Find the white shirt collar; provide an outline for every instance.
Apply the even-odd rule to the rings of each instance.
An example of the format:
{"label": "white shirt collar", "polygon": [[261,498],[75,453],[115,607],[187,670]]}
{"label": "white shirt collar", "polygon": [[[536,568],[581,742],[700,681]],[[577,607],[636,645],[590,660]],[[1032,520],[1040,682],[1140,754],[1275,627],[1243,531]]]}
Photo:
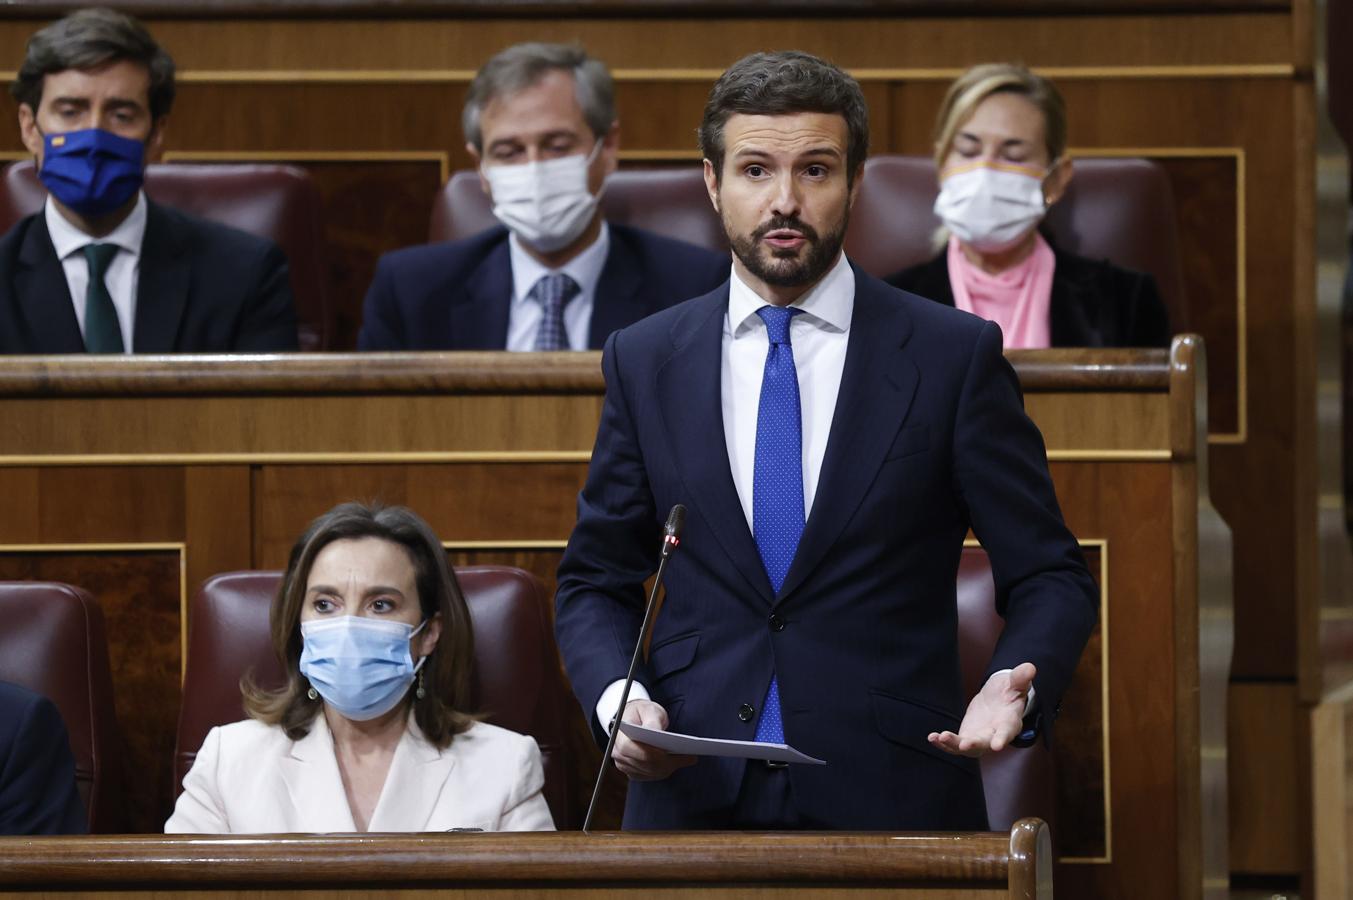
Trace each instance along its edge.
{"label": "white shirt collar", "polygon": [[549,269],[528,253],[514,232],[509,238],[510,261],[513,278],[513,303],[518,304],[525,303],[531,289],[541,277],[558,272],[569,275],[580,287],[580,296],[590,296],[594,294],[607,258],[609,246],[609,227],[603,219],[597,239],[579,254],[557,270]]}
{"label": "white shirt collar", "polygon": [[44,206],[44,217],[57,257],[62,260],[92,243],[113,244],[136,257],[140,255],[147,219],[147,202],[144,191],[139,191],[136,203],[131,212],[112,232],[103,237],[95,238],[83,232],[61,214],[49,195]]}
{"label": "white shirt collar", "polygon": [[[854,273],[843,251],[832,269],[810,290],[790,305],[803,311],[803,315],[795,318],[807,319],[822,329],[839,333],[848,333],[852,317],[855,288]],[[768,303],[743,281],[734,267],[732,272],[727,320],[730,333],[736,338],[763,324],[756,311]]]}

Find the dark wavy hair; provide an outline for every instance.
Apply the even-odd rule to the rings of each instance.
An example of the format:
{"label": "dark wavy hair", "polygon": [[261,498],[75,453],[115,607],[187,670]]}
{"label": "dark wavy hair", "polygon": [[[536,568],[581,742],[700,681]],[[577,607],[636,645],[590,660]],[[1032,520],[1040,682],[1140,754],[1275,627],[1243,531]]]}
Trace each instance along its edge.
{"label": "dark wavy hair", "polygon": [[285,575],[271,606],[270,625],[273,647],[287,675],[283,686],[273,691],[256,686],[250,673],[240,682],[247,714],[265,723],[280,726],[293,741],[305,737],[323,701],[308,699],[309,682],[300,672],[299,663],[303,645],[300,620],[310,573],[317,555],[327,545],[337,540],[373,537],[403,546],[413,561],[419,602],[424,619],[440,614],[442,626],[439,642],[422,667],[426,695],[416,702],[411,690],[405,699],[426,739],[442,749],[476,720],[470,713],[473,634],[468,608],[440,540],[425,521],[405,507],[343,503],[314,520],[293,546]]}
{"label": "dark wavy hair", "polygon": [[851,185],[868,155],[869,137],[868,108],[860,86],[855,79],[831,63],[812,55],[798,51],[756,53],[743,57],[724,72],[711,90],[698,132],[701,154],[712,163],[716,177],[720,183],[725,152],[724,127],[729,117],[735,114],[756,115],[784,115],[806,112],[836,114],[844,117],[848,132],[847,159],[847,180]]}
{"label": "dark wavy hair", "polygon": [[175,65],[171,57],[153,38],[140,22],[127,14],[106,8],[91,8],[77,11],[38,31],[27,42],[25,58],[9,91],[18,103],[28,105],[36,114],[41,104],[45,76],[70,69],[95,69],[109,63],[125,60],[143,64],[149,73],[149,110],[153,122],[170,113],[175,96]]}

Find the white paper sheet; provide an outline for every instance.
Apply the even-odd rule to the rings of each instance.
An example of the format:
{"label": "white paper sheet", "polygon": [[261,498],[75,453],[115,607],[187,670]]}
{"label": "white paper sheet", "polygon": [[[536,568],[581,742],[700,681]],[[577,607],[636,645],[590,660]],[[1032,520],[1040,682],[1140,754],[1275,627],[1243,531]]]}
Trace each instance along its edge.
{"label": "white paper sheet", "polygon": [[654,746],[672,753],[769,760],[778,762],[826,765],[826,761],[806,755],[785,744],[725,739],[707,738],[653,729],[629,722],[621,722],[620,731],[635,741]]}

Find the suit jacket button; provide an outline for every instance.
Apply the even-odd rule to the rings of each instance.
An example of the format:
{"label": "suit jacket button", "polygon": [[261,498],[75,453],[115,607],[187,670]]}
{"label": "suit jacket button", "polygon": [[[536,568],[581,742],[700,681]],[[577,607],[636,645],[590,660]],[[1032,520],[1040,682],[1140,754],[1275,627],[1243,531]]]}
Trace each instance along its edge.
{"label": "suit jacket button", "polygon": [[783,631],[786,625],[785,620],[777,614],[771,614],[769,621],[769,625],[772,631],[777,632]]}
{"label": "suit jacket button", "polygon": [[748,704],[742,704],[739,709],[738,714],[738,718],[743,722],[750,722],[755,714],[755,710],[754,707]]}

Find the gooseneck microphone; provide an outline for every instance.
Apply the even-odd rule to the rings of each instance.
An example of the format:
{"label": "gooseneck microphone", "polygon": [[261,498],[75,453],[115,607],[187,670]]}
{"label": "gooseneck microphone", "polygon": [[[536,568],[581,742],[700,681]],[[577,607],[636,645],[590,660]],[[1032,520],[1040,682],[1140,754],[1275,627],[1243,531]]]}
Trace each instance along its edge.
{"label": "gooseneck microphone", "polygon": [[616,712],[610,723],[607,742],[582,830],[585,834],[589,832],[605,774],[619,731],[619,727],[634,679],[637,665],[648,635],[659,589],[662,583],[666,564],[680,544],[686,511],[684,505],[676,504],[671,508],[664,528],[658,568],[646,607],[640,631],[632,656]]}

